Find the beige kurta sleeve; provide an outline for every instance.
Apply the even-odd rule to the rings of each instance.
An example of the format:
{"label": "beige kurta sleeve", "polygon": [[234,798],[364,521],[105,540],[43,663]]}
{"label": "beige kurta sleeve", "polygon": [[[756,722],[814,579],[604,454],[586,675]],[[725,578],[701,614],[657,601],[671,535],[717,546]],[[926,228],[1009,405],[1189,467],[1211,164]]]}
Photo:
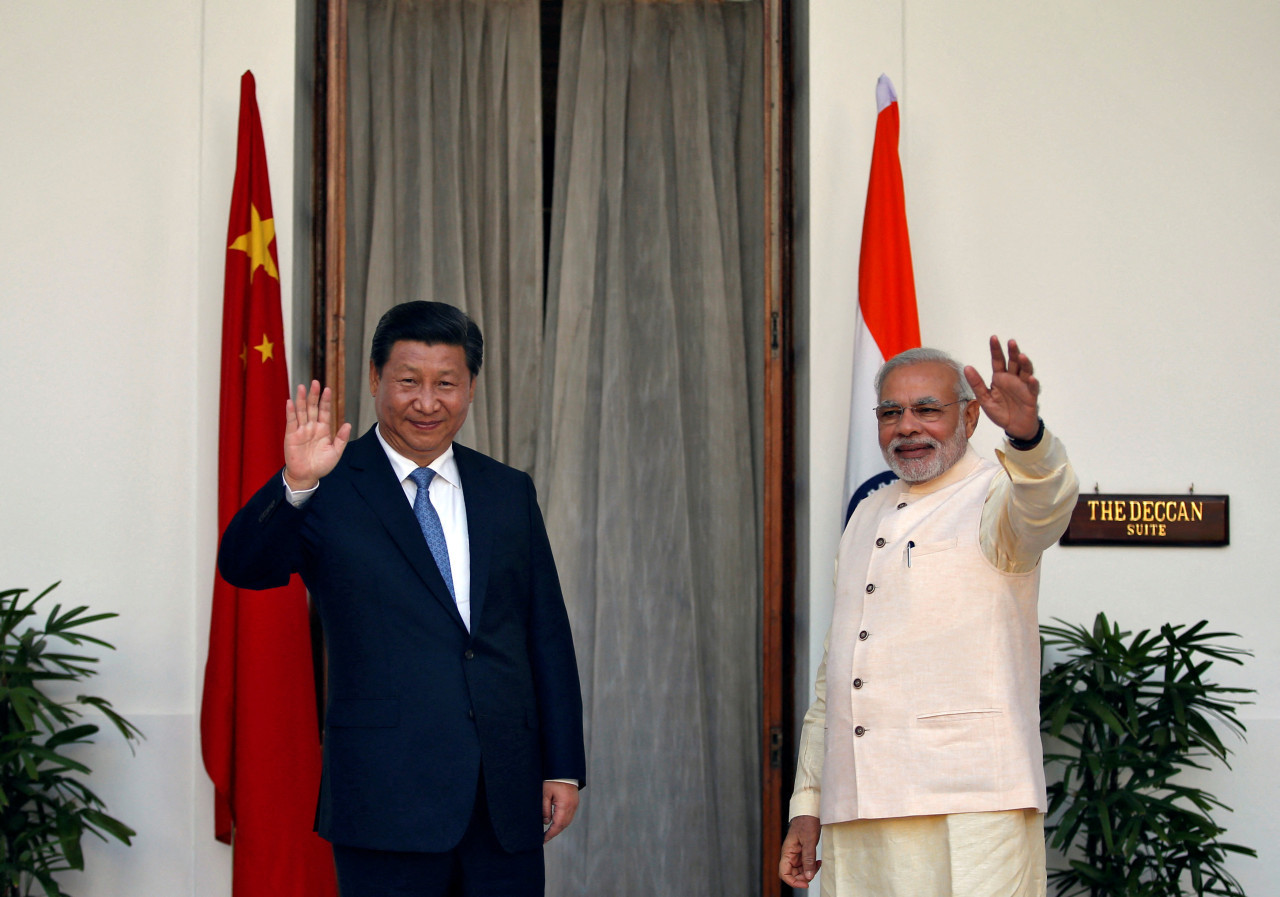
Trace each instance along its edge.
{"label": "beige kurta sleeve", "polygon": [[795,783],[788,816],[789,820],[802,815],[819,816],[825,745],[826,681],[827,655],[831,638],[829,631],[824,644],[824,656],[816,674],[815,687],[815,697],[804,718],[798,753]]}
{"label": "beige kurta sleeve", "polygon": [[997,457],[1008,476],[994,478],[982,515],[980,537],[983,552],[992,563],[1004,572],[1023,573],[1034,569],[1043,551],[1057,541],[1066,528],[1078,493],[1078,481],[1061,442],[1046,430],[1040,443],[1030,450],[1020,451],[1006,444],[1005,451],[997,450]]}

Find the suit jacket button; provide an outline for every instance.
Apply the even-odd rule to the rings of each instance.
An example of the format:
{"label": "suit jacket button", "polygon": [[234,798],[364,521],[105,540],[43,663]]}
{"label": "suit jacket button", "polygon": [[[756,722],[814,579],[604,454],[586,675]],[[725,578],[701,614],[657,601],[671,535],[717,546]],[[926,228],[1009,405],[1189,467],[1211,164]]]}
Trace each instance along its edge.
{"label": "suit jacket button", "polygon": [[865,590],[868,595],[874,592],[876,588],[874,584],[868,584]]}
{"label": "suit jacket button", "polygon": [[468,712],[468,718],[472,720],[474,720],[475,716],[474,711],[473,709],[469,709]]}
{"label": "suit jacket button", "polygon": [[863,681],[859,678],[855,678],[852,683],[855,689],[859,689],[863,687]]}
{"label": "suit jacket button", "polygon": [[882,537],[877,539],[875,543],[876,547],[882,547],[886,544],[886,540]]}
{"label": "suit jacket button", "polygon": [[858,635],[859,640],[866,640],[869,636],[868,630],[862,630]]}
{"label": "suit jacket button", "polygon": [[474,658],[474,653],[472,649],[467,649],[464,653],[464,659],[470,660]]}
{"label": "suit jacket button", "polygon": [[854,733],[856,737],[862,737],[866,733],[866,729],[860,725],[854,728]]}

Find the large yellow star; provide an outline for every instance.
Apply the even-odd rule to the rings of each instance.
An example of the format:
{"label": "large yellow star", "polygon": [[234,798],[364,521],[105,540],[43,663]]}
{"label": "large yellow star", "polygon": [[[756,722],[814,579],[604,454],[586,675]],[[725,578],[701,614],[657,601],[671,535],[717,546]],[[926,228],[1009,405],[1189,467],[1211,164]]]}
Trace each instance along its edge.
{"label": "large yellow star", "polygon": [[274,344],[269,339],[264,332],[262,344],[252,348],[261,353],[263,362],[273,357]]}
{"label": "large yellow star", "polygon": [[251,223],[250,230],[236,239],[228,248],[245,252],[251,259],[250,280],[259,267],[264,268],[267,274],[274,279],[279,280],[277,268],[269,250],[270,245],[275,237],[273,219],[262,220],[255,205],[251,204]]}

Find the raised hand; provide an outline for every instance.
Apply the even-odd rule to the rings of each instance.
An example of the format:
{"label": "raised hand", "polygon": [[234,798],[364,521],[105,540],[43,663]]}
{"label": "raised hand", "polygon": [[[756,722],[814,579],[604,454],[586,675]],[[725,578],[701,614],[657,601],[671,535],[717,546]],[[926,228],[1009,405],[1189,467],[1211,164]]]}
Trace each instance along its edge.
{"label": "raised hand", "polygon": [[298,385],[296,399],[288,399],[286,405],[286,428],[284,440],[285,478],[291,490],[296,492],[311,489],[335,467],[349,439],[351,428],[350,423],[343,423],[336,433],[331,432],[332,396],[330,388],[326,387],[322,392],[318,381],[312,380],[309,393],[303,385]]}
{"label": "raised hand", "polygon": [[1039,430],[1038,398],[1040,383],[1034,376],[1031,359],[1019,350],[1015,339],[1009,339],[1007,362],[998,337],[994,335],[990,339],[992,375],[989,389],[973,366],[967,366],[964,371],[966,379],[974,391],[976,399],[989,419],[1013,438],[1028,440],[1034,439]]}

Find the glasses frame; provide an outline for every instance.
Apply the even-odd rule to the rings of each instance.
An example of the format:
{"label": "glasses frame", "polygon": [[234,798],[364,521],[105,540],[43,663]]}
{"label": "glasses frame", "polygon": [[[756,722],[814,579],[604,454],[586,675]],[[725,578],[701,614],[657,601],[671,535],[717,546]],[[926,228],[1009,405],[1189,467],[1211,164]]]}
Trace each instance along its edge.
{"label": "glasses frame", "polygon": [[[937,408],[939,412],[954,405],[968,403],[970,399],[959,399],[949,403],[935,403],[923,402],[908,406],[893,404],[876,406],[873,410],[876,416],[878,425],[882,427],[894,425],[900,420],[901,416],[896,420],[886,421],[881,418],[881,411],[898,411],[900,415],[905,414],[909,410],[917,420],[926,423],[934,422],[921,416],[916,409],[931,408]],[[942,418],[940,413],[938,419]]]}

